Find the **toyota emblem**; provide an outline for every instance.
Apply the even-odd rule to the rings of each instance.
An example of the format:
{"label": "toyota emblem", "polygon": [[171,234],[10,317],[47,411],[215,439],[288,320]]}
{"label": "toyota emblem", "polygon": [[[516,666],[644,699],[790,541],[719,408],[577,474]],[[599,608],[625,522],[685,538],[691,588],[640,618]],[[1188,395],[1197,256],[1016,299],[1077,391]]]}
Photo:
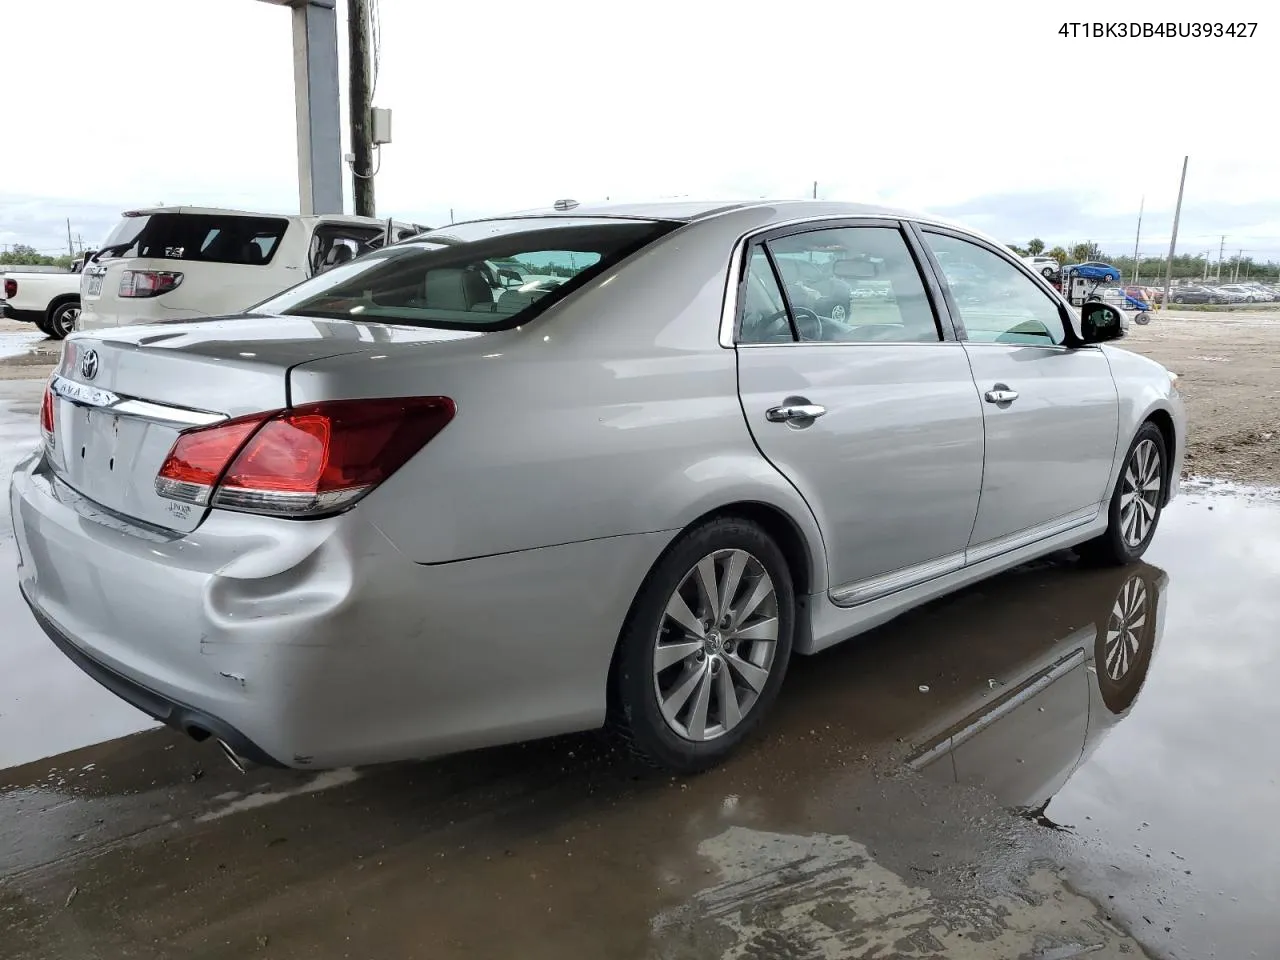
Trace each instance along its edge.
{"label": "toyota emblem", "polygon": [[79,365],[79,370],[82,377],[86,380],[92,380],[96,377],[99,367],[99,360],[96,350],[89,348],[82,354]]}

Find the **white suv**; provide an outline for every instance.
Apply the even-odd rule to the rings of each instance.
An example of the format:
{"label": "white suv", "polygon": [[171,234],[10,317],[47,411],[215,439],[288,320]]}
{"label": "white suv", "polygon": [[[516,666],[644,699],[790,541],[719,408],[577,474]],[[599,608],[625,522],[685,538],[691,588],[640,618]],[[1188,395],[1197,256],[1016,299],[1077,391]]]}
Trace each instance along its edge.
{"label": "white suv", "polygon": [[[81,275],[81,311],[76,329],[91,329],[175,319],[193,319],[237,313],[312,276],[372,249],[383,242],[388,222],[370,218],[339,215],[291,216],[197,207],[164,207],[127,212]],[[399,240],[427,229],[415,224],[392,222],[392,240]]]}

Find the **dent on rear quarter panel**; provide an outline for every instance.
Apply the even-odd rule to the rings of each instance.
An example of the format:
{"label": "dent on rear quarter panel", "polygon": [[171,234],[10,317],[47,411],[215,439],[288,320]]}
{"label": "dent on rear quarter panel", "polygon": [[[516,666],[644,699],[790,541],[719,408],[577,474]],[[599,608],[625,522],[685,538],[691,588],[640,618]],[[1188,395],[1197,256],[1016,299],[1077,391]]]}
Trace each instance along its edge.
{"label": "dent on rear quarter panel", "polygon": [[577,541],[681,528],[706,511],[740,499],[759,499],[787,512],[810,541],[815,590],[825,588],[825,567],[813,518],[798,495],[757,452],[746,426],[737,394],[736,352],[718,345],[718,329],[733,241],[767,217],[768,211],[746,210],[681,228],[523,327],[459,343],[379,347],[380,360],[366,354],[324,359],[295,368],[291,375],[292,401],[405,394],[445,394],[457,401],[458,414],[450,425],[358,507],[412,559],[429,564]]}

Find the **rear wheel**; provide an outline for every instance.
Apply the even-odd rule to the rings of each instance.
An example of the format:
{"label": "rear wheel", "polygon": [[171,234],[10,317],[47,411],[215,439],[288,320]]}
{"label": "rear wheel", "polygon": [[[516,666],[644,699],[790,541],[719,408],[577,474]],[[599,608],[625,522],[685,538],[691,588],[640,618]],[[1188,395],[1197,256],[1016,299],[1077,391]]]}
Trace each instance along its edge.
{"label": "rear wheel", "polygon": [[756,524],[736,518],[720,518],[694,529],[682,537],[656,565],[640,590],[622,633],[614,672],[609,726],[637,757],[652,765],[683,773],[697,772],[719,763],[752,733],[776,697],[791,655],[795,610],[793,586],[785,559],[775,542]]}
{"label": "rear wheel", "polygon": [[1084,559],[1104,565],[1122,565],[1136,561],[1144,554],[1157,528],[1164,504],[1166,477],[1166,450],[1163,436],[1158,428],[1148,420],[1139,430],[1130,447],[1110,503],[1108,528],[1102,535],[1082,545],[1078,551]]}
{"label": "rear wheel", "polygon": [[64,338],[75,329],[75,324],[79,317],[81,310],[79,301],[69,301],[58,305],[50,311],[47,323],[47,333],[55,339],[60,340]]}

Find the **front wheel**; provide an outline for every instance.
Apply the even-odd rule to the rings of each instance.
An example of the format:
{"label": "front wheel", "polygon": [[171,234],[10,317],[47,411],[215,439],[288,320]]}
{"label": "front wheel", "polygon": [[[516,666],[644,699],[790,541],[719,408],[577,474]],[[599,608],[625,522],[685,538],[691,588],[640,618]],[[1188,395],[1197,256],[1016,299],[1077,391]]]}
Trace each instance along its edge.
{"label": "front wheel", "polygon": [[796,601],[789,569],[777,544],[756,524],[737,518],[718,518],[683,535],[652,570],[639,592],[622,632],[612,681],[609,726],[634,754],[647,763],[679,773],[696,773],[720,762],[751,734],[776,698],[791,656]]}
{"label": "front wheel", "polygon": [[1047,279],[1052,277],[1056,271],[1050,267],[1046,267],[1042,269],[1042,275]]}
{"label": "front wheel", "polygon": [[49,336],[57,340],[61,340],[74,331],[76,322],[80,315],[81,309],[79,301],[71,301],[58,305],[49,315],[47,324]]}
{"label": "front wheel", "polygon": [[1154,536],[1163,509],[1165,494],[1167,453],[1163,436],[1157,427],[1148,420],[1139,430],[1131,444],[1110,502],[1108,528],[1102,535],[1082,545],[1078,551],[1084,559],[1103,565],[1116,566],[1132,563],[1142,557]]}

